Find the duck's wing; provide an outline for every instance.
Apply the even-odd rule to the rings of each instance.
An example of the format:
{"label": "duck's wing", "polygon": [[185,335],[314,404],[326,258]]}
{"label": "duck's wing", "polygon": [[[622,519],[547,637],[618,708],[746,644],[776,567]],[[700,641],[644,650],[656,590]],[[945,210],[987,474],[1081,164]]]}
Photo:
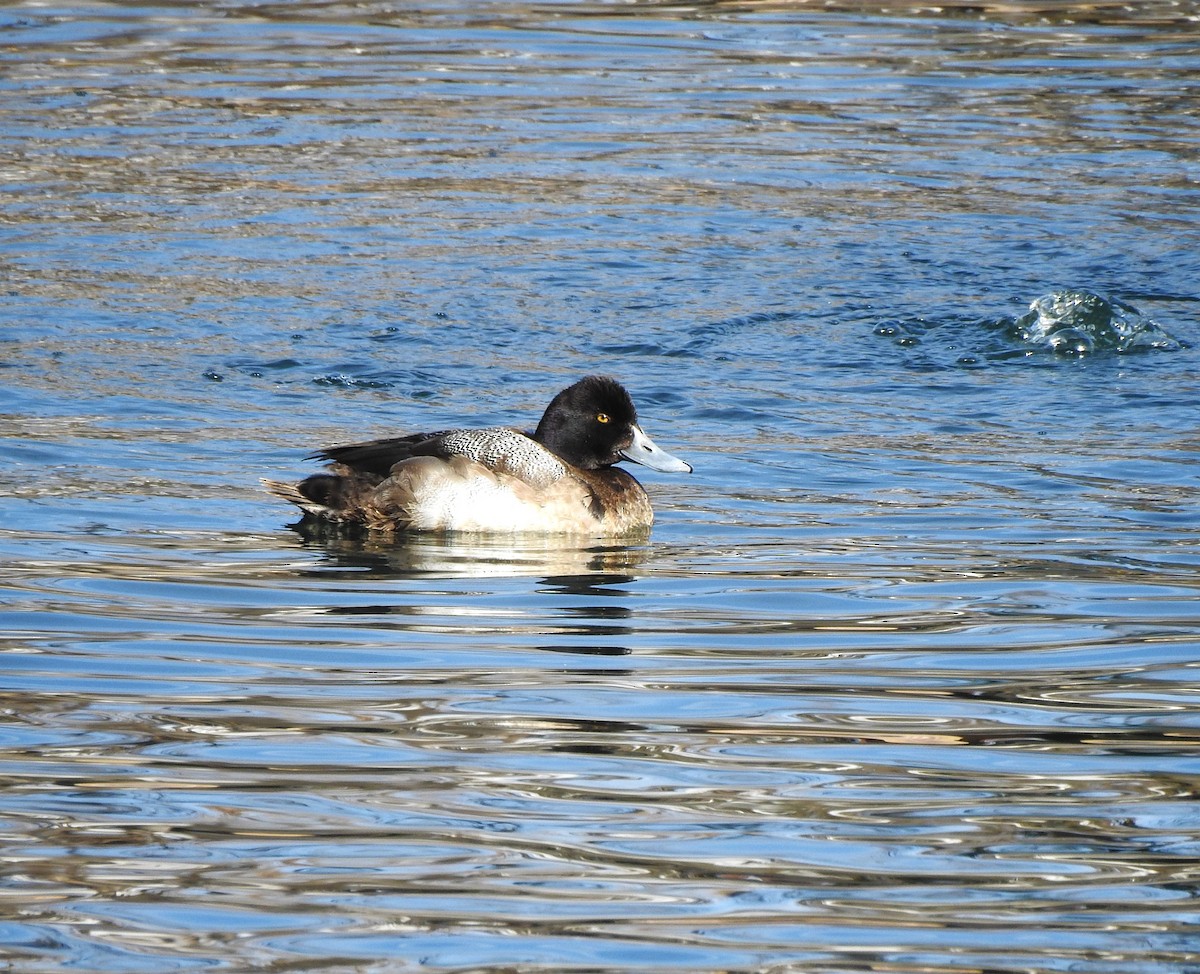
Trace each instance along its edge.
{"label": "duck's wing", "polygon": [[332,461],[351,472],[386,478],[396,463],[423,456],[445,459],[464,458],[479,464],[490,471],[515,477],[534,487],[545,487],[557,481],[567,473],[567,467],[557,456],[522,431],[509,427],[493,427],[481,429],[459,429],[382,439],[321,450],[309,458]]}
{"label": "duck's wing", "polygon": [[358,473],[374,475],[381,479],[387,477],[393,464],[415,456],[436,454],[434,443],[453,431],[430,432],[397,437],[384,438],[353,444],[324,448],[309,455],[305,459],[330,461]]}

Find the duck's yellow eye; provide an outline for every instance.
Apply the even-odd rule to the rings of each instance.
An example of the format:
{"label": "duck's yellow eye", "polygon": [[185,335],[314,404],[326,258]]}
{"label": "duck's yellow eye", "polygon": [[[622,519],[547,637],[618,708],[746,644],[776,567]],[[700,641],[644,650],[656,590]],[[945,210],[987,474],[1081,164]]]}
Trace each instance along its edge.
{"label": "duck's yellow eye", "polygon": [[608,414],[602,412],[597,414],[596,418],[597,422],[602,424],[606,424],[610,422],[610,418]]}

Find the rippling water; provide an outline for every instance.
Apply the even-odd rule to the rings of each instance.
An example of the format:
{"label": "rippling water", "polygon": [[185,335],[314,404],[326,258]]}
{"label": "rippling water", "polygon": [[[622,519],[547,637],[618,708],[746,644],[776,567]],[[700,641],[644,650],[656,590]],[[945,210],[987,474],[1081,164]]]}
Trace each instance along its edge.
{"label": "rippling water", "polygon": [[[495,3],[419,7],[337,3],[8,4],[0,12],[0,168],[4,178],[0,358],[0,692],[1,964],[14,971],[1063,972],[1157,974],[1198,971],[1200,608],[1200,388],[1196,237],[1200,11],[1195,4]],[[597,370],[623,378],[656,441],[696,465],[692,478],[644,475],[659,515],[651,543],[572,550],[538,542],[306,542],[258,478],[300,476],[311,448],[373,435],[466,423],[532,423],[555,390]],[[1179,344],[1065,357],[1024,339],[1016,323],[1036,297],[1081,288],[1139,308]]]}

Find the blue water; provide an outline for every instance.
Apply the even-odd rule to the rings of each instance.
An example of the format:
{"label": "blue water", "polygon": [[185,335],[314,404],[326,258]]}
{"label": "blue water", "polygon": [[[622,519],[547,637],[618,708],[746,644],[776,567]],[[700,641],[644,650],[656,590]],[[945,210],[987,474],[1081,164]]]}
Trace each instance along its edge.
{"label": "blue water", "polygon": [[[1195,4],[896,5],[496,3],[418,8],[345,4],[10,4],[0,12],[0,378],[0,966],[14,971],[897,972],[1172,974],[1200,971],[1196,907],[1200,541],[1196,78],[1200,48]],[[311,449],[372,436],[465,424],[533,424],[554,392],[593,371],[615,374],[631,388],[647,432],[696,468],[690,477],[643,473],[658,519],[649,543],[591,546],[451,539],[306,541],[258,480],[304,476]],[[1081,289],[1130,305],[1173,339],[1158,349],[1040,341],[1018,322],[1036,298]]]}

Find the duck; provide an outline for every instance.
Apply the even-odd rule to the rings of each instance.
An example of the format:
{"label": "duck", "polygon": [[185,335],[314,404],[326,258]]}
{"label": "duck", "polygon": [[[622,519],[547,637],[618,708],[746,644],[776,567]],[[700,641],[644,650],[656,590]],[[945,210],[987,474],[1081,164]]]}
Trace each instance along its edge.
{"label": "duck", "polygon": [[504,426],[444,430],[384,438],[318,450],[305,459],[329,461],[329,472],[314,474],[295,484],[265,479],[266,489],[304,511],[303,524],[390,534],[467,532],[477,534],[552,534],[615,537],[648,532],[654,517],[649,497],[635,476],[615,465],[624,460],[663,472],[691,473],[693,466],[658,447],[641,427],[630,393],[610,376],[590,375],[561,391],[551,400],[533,432]]}

